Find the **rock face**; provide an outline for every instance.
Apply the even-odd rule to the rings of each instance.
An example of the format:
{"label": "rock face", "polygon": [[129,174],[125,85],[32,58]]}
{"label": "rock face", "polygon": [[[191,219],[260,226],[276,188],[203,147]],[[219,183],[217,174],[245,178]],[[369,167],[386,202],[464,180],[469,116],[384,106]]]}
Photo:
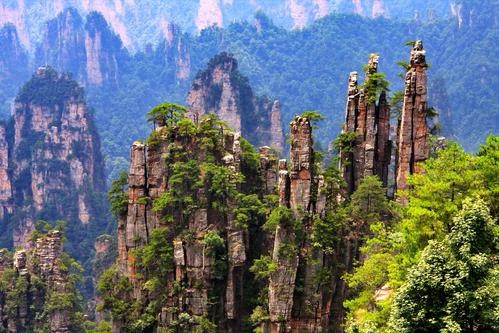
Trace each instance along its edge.
{"label": "rock face", "polygon": [[[17,294],[16,302],[12,304],[1,302],[0,311],[3,314],[0,329],[10,332],[21,332],[44,327],[50,333],[70,333],[72,328],[72,316],[67,304],[59,304],[50,309],[47,308],[50,298],[60,297],[71,291],[67,268],[62,268],[62,234],[58,231],[52,231],[36,240],[34,249],[29,251],[22,249],[15,252],[12,257],[3,249],[0,258],[0,278],[4,281],[8,278],[12,289]],[[4,288],[0,292],[2,299],[8,299],[13,296],[9,294],[10,290]],[[46,316],[40,316],[42,310],[46,312]]]}
{"label": "rock face", "polygon": [[6,134],[6,125],[0,122],[0,220],[3,220],[6,215],[12,213],[12,188],[8,170],[9,166],[9,155],[8,144]]}
{"label": "rock face", "polygon": [[[91,116],[88,111],[84,100],[82,88],[65,74],[60,74],[48,67],[40,67],[29,82],[24,85],[16,99],[12,119],[7,129],[9,135],[5,141],[5,127],[0,125],[0,175],[2,179],[0,195],[0,206],[3,213],[2,227],[10,226],[13,230],[10,240],[3,240],[4,246],[12,243],[29,248],[28,237],[38,219],[53,221],[60,219],[66,221],[70,239],[77,232],[79,236],[105,228],[102,217],[97,216],[106,208],[99,201],[104,191],[103,161],[100,152],[100,146]],[[88,251],[80,251],[78,259],[89,255]]]}
{"label": "rock face", "polygon": [[[390,109],[386,99],[386,92],[382,91],[377,101],[376,93],[368,92],[369,88],[374,89],[373,84],[364,84],[363,88],[358,88],[357,77],[357,72],[351,72],[349,76],[345,121],[342,132],[346,134],[352,133],[352,142],[345,142],[341,154],[341,169],[346,182],[348,192],[352,193],[357,187],[362,177],[370,175],[377,175],[386,187],[388,179],[388,169],[391,153],[391,143],[389,139],[390,129]],[[370,75],[377,73],[378,61],[379,57],[375,54],[370,54],[365,77],[366,82],[370,80]]]}
{"label": "rock face", "polygon": [[162,67],[168,70],[175,70],[171,77],[182,81],[190,78],[191,68],[190,52],[189,49],[188,38],[184,35],[178,26],[172,23],[165,24],[164,33],[164,39],[155,52],[160,53],[158,58],[163,60]]}
{"label": "rock face", "polygon": [[67,8],[55,18],[47,22],[43,34],[43,38],[36,50],[35,60],[38,65],[44,65],[48,64],[59,70],[73,73],[78,80],[88,85],[98,86],[105,85],[117,86],[119,77],[119,68],[123,52],[121,40],[114,34],[101,14],[93,12],[88,15],[84,21],[75,8]]}
{"label": "rock face", "polygon": [[0,118],[6,119],[10,114],[10,99],[14,97],[15,93],[11,87],[18,87],[24,80],[28,79],[30,74],[28,68],[28,55],[21,43],[15,26],[11,24],[7,24],[0,28],[0,82],[3,91],[0,103]]}
{"label": "rock face", "polygon": [[[164,126],[156,128],[152,135],[158,140],[147,144],[136,141],[131,148],[131,159],[128,183],[128,204],[126,212],[120,219],[118,227],[118,272],[128,278],[133,287],[132,298],[146,301],[150,296],[142,286],[148,276],[139,275],[141,258],[135,254],[150,243],[155,231],[168,227],[168,237],[162,241],[172,245],[173,269],[166,277],[167,292],[160,310],[157,326],[164,329],[174,327],[186,315],[196,318],[208,318],[228,332],[239,332],[242,316],[243,274],[248,267],[249,234],[247,229],[236,222],[235,209],[237,205],[236,194],[241,190],[241,184],[228,180],[226,191],[234,194],[227,197],[218,198],[211,188],[209,175],[216,170],[227,173],[228,179],[236,179],[241,172],[241,147],[239,134],[230,132],[216,124],[209,116],[199,119],[199,130],[212,128],[216,132],[220,131],[221,141],[210,147],[204,144],[209,137],[182,134],[177,127],[172,128]],[[175,165],[179,166],[187,154],[201,169],[199,176],[194,169],[189,173],[193,177],[208,177],[203,181],[208,187],[191,184],[185,179],[183,191],[194,200],[195,207],[188,211],[174,204],[171,208],[154,209],[152,203],[170,193],[175,185]],[[119,332],[124,322],[114,320],[114,331]],[[219,239],[222,243],[215,245],[208,239]],[[272,183],[271,171],[268,169],[268,184]],[[185,147],[186,151],[179,155],[180,150],[174,147]],[[211,167],[204,169],[208,159]]]}
{"label": "rock face", "polygon": [[427,65],[422,41],[419,40],[415,42],[410,54],[410,64],[405,77],[404,94],[402,113],[400,117],[397,133],[396,180],[396,190],[402,190],[407,188],[407,176],[414,173],[418,173],[422,171],[418,164],[428,158],[429,151],[428,140],[428,130],[426,121],[427,107],[427,80],[426,71]]}
{"label": "rock face", "polygon": [[[281,219],[276,229],[272,258],[278,268],[270,275],[269,284],[269,324],[266,328],[270,332],[315,332],[320,331],[328,326],[329,318],[329,305],[331,301],[331,294],[321,287],[317,286],[316,280],[318,271],[326,267],[325,257],[321,250],[313,247],[311,243],[311,234],[314,222],[314,217],[321,217],[324,213],[325,208],[324,183],[322,176],[316,174],[311,125],[308,119],[298,116],[290,123],[290,163],[288,171],[284,159],[279,164],[278,190],[280,207],[289,208],[292,215],[291,220],[285,218]],[[296,290],[297,283],[303,287],[301,291]]]}
{"label": "rock face", "polygon": [[255,96],[245,77],[240,74],[237,68],[237,62],[233,55],[224,52],[211,59],[206,70],[198,74],[187,97],[187,104],[192,113],[192,119],[196,120],[202,115],[210,112],[214,113],[222,120],[226,122],[234,131],[238,132],[256,146],[268,145],[277,150],[282,150],[284,140],[281,123],[280,108],[279,102],[268,98]]}

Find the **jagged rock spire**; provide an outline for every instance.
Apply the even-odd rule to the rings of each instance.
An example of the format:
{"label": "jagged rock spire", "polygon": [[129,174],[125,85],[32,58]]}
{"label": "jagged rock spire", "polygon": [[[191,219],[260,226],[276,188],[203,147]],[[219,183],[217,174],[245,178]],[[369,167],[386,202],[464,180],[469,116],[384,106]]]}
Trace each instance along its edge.
{"label": "jagged rock spire", "polygon": [[190,111],[189,117],[196,122],[203,114],[214,113],[222,120],[226,122],[233,131],[239,133],[255,146],[267,145],[279,151],[283,149],[284,138],[281,121],[281,107],[278,100],[264,96],[255,96],[248,79],[239,72],[237,59],[230,53],[222,52],[210,60],[206,69],[197,75],[187,96],[187,105]]}
{"label": "jagged rock spire", "polygon": [[410,53],[410,64],[405,77],[404,96],[403,106],[399,126],[397,132],[397,142],[398,146],[396,172],[396,190],[404,190],[407,186],[406,180],[408,175],[421,172],[421,168],[417,164],[427,159],[429,153],[428,140],[428,130],[426,122],[427,106],[427,91],[426,62],[425,51],[421,40],[416,40]]}
{"label": "jagged rock spire", "polygon": [[[370,100],[368,90],[371,85],[360,88],[357,81],[358,72],[350,72],[348,80],[348,87],[345,120],[342,133],[353,133],[357,134],[350,147],[343,147],[341,154],[341,168],[349,194],[354,191],[363,176],[377,174],[386,186],[388,175],[388,166],[390,159],[390,149],[391,143],[389,139],[389,106],[386,100],[386,92],[382,91],[377,102]],[[375,53],[370,53],[365,74],[366,83],[373,74],[377,73],[379,60],[379,56]]]}

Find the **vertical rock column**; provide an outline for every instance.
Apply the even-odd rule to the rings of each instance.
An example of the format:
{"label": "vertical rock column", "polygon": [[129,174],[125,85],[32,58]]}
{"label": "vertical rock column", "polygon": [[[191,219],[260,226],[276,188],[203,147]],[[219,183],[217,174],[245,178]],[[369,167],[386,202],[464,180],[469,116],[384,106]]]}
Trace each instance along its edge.
{"label": "vertical rock column", "polygon": [[12,191],[10,179],[8,173],[9,160],[8,151],[8,144],[6,138],[6,129],[3,123],[0,123],[0,221],[4,219],[4,218],[8,213],[12,213]]}
{"label": "vertical rock column", "polygon": [[[270,318],[269,331],[272,333],[278,333],[290,331],[290,325],[291,313],[293,305],[293,295],[298,264],[298,255],[295,253],[283,253],[282,249],[284,244],[289,243],[294,243],[295,238],[293,226],[289,225],[289,221],[281,221],[276,228],[272,258],[276,264],[276,270],[270,274],[269,291],[269,314]],[[278,188],[279,198],[279,205],[288,208],[290,204],[290,179],[285,160],[279,160]]]}
{"label": "vertical rock column", "polygon": [[132,145],[130,152],[130,165],[128,183],[128,206],[126,219],[120,219],[117,233],[119,261],[119,269],[133,281],[135,276],[134,269],[134,258],[129,252],[138,245],[146,243],[148,238],[147,222],[146,217],[146,207],[145,203],[140,201],[140,198],[145,198],[147,191],[146,154],[146,145],[136,140]]}
{"label": "vertical rock column", "polygon": [[283,148],[284,142],[284,136],[281,121],[281,107],[279,101],[275,100],[272,105],[270,116],[270,143],[271,147],[277,150],[277,151],[282,152],[284,147]]}
{"label": "vertical rock column", "polygon": [[[247,237],[247,231],[235,224],[235,216],[234,209],[237,204],[235,198],[231,197],[227,199],[228,212],[227,215],[227,223],[228,271],[226,289],[225,313],[228,321],[227,328],[227,332],[237,332],[240,325],[241,312],[240,305],[240,295],[242,295],[243,285],[243,268],[246,263]],[[240,172],[241,147],[239,133],[234,134],[230,133],[227,148],[228,153],[223,159],[225,163],[230,169],[235,174]]]}
{"label": "vertical rock column", "polygon": [[[342,131],[344,133],[355,132],[357,128],[357,120],[359,101],[358,81],[357,80],[358,72],[350,72],[348,80],[348,88],[346,108],[345,116],[345,120]],[[342,149],[340,153],[340,162],[341,160],[340,170],[342,171],[343,177],[347,185],[347,189],[350,194],[355,190],[355,180],[354,171],[355,159],[353,150]]]}
{"label": "vertical rock column", "polygon": [[380,96],[377,108],[377,116],[378,118],[377,131],[375,159],[375,164],[374,173],[378,176],[385,186],[388,184],[388,178],[389,166],[391,159],[391,151],[392,143],[390,139],[390,105],[388,104],[385,91],[383,91]]}
{"label": "vertical rock column", "polygon": [[427,104],[427,85],[425,52],[422,41],[419,40],[415,42],[410,54],[410,66],[405,77],[404,97],[403,106],[400,123],[397,133],[397,139],[398,149],[396,165],[396,190],[402,190],[407,188],[406,180],[408,175],[421,172],[421,168],[417,165],[428,158],[429,150],[427,139],[428,139],[428,130],[426,122]]}
{"label": "vertical rock column", "polygon": [[[35,247],[35,271],[41,276],[42,280],[47,281],[49,288],[54,292],[64,294],[62,293],[68,292],[67,283],[67,274],[61,269],[59,261],[62,256],[62,234],[58,231],[54,230],[49,232],[46,236],[37,240]],[[71,324],[70,313],[67,309],[58,309],[50,312],[50,332],[55,333],[70,333],[70,328]]]}
{"label": "vertical rock column", "polygon": [[[324,197],[318,193],[318,189],[324,181],[314,175],[314,156],[312,134],[312,129],[308,119],[298,116],[290,123],[291,135],[290,162],[289,173],[286,169],[285,161],[280,162],[278,184],[280,205],[291,209],[293,218],[281,218],[276,229],[273,254],[273,259],[277,265],[277,269],[270,275],[269,296],[270,332],[315,332],[321,329],[323,295],[317,288],[315,279],[317,270],[323,266],[323,254],[311,245],[309,236],[312,231],[313,215],[317,213],[318,206],[323,207],[324,202],[317,203],[317,197]],[[297,278],[302,282],[303,290],[299,291],[295,290]],[[303,233],[304,239],[296,238],[297,233]]]}
{"label": "vertical rock column", "polygon": [[[372,93],[367,89],[377,82],[372,82],[360,90],[357,83],[357,72],[351,72],[348,81],[348,92],[343,133],[354,133],[358,134],[352,141],[349,147],[344,147],[340,153],[341,160],[340,167],[347,186],[348,193],[353,193],[362,178],[369,175],[377,175],[386,187],[388,176],[388,167],[390,160],[390,151],[391,143],[389,139],[390,122],[390,110],[386,98],[386,92],[382,91],[377,102],[373,99]],[[370,54],[365,75],[365,82],[373,80],[372,75],[377,73],[379,57],[375,54]]]}
{"label": "vertical rock column", "polygon": [[290,124],[291,130],[290,167],[290,205],[293,210],[301,210],[305,211],[309,210],[310,206],[312,179],[313,155],[311,129],[310,123],[307,118],[300,117],[296,117]]}

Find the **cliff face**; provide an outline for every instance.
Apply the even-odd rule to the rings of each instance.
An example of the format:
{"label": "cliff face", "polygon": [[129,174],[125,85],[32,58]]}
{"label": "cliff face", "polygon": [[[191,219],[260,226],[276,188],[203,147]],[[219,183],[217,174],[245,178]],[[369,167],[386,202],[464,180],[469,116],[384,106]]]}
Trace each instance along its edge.
{"label": "cliff face", "polygon": [[[82,88],[65,74],[60,74],[48,67],[40,67],[29,82],[24,85],[16,99],[12,119],[7,127],[0,125],[0,174],[2,178],[0,204],[2,214],[2,227],[13,230],[13,234],[6,232],[2,241],[4,246],[13,242],[15,246],[29,247],[28,237],[38,219],[50,221],[64,220],[67,224],[71,248],[79,259],[86,258],[90,255],[89,251],[78,248],[86,246],[84,241],[91,241],[92,234],[105,228],[105,216],[101,216],[105,210],[105,204],[101,203],[105,182],[100,146],[91,115],[88,111],[84,100]],[[6,130],[10,133],[6,138],[5,134]]]}
{"label": "cliff face", "polygon": [[15,25],[7,24],[0,28],[0,118],[5,119],[10,115],[10,103],[16,93],[12,87],[16,87],[29,77],[28,64],[28,54],[24,49],[19,38]]}
{"label": "cliff face", "polygon": [[329,319],[332,290],[328,284],[318,285],[317,280],[321,271],[330,271],[332,267],[332,257],[313,244],[312,241],[317,219],[323,218],[327,207],[324,178],[318,172],[313,148],[312,129],[309,119],[297,116],[290,124],[290,164],[288,170],[285,161],[281,161],[279,167],[278,189],[280,209],[289,209],[289,214],[287,218],[281,218],[275,231],[275,239],[272,254],[272,259],[276,264],[276,268],[269,277],[269,324],[264,326],[266,332],[316,332],[330,327]]}
{"label": "cliff face", "polygon": [[173,78],[179,80],[185,80],[190,77],[191,69],[190,51],[189,50],[188,38],[183,34],[178,26],[172,23],[165,23],[165,26],[163,30],[164,40],[158,47],[157,51],[159,54],[159,58],[162,59],[162,67],[169,70],[174,70]]}
{"label": "cliff face", "polygon": [[36,240],[34,248],[30,250],[21,249],[16,251],[13,255],[2,249],[0,260],[0,279],[4,284],[0,289],[0,295],[4,301],[0,305],[0,312],[2,316],[0,327],[4,330],[10,332],[21,332],[35,330],[41,330],[53,333],[68,333],[77,329],[75,322],[78,310],[73,308],[76,295],[73,282],[68,276],[72,263],[64,258],[62,248],[62,234],[58,231],[51,231]]}
{"label": "cliff face", "polygon": [[415,43],[410,53],[410,66],[405,76],[404,97],[402,110],[397,131],[397,140],[396,175],[396,189],[401,190],[406,189],[407,185],[406,181],[408,175],[422,171],[418,164],[428,158],[429,151],[428,140],[428,130],[426,122],[427,104],[427,81],[426,70],[427,66],[422,41],[418,40]]}
{"label": "cliff face", "polygon": [[12,213],[12,190],[11,183],[9,175],[9,165],[8,144],[6,134],[6,126],[4,123],[0,123],[0,220],[3,220],[6,215]]}
{"label": "cliff face", "polygon": [[0,29],[0,44],[1,48],[0,55],[0,71],[2,80],[13,80],[17,82],[24,79],[27,75],[28,58],[19,38],[17,31],[14,25],[10,24],[7,24]]}
{"label": "cliff face", "polygon": [[[157,127],[146,144],[136,141],[131,148],[131,159],[128,183],[128,205],[118,224],[118,275],[126,276],[133,289],[127,296],[144,306],[159,293],[163,294],[163,301],[156,306],[153,315],[159,319],[151,327],[169,328],[182,327],[196,328],[204,322],[212,322],[229,332],[239,332],[243,310],[247,311],[243,306],[243,275],[247,272],[250,241],[248,227],[234,212],[244,194],[240,176],[248,172],[243,157],[239,134],[231,132],[212,116],[202,116],[196,125],[186,119],[182,120],[192,125],[188,135],[180,125]],[[143,254],[157,241],[158,233],[165,235],[159,240],[171,253],[171,260],[164,263],[166,271],[163,275],[152,269],[144,269],[149,265]],[[117,332],[130,331],[132,318],[115,318],[113,331]],[[167,288],[158,290],[144,289],[144,284],[154,278],[159,279]],[[272,177],[270,173],[266,177],[269,184]],[[257,215],[246,218],[254,219]],[[183,322],[188,317],[190,322]]]}
{"label": "cliff face", "polygon": [[114,86],[118,85],[120,63],[123,53],[121,40],[111,30],[101,14],[94,12],[87,15],[85,22],[75,8],[67,8],[55,18],[47,22],[43,34],[43,38],[36,50],[35,61],[39,66],[48,64],[60,70],[73,73],[80,81],[90,85],[99,86],[106,84]]}
{"label": "cliff face", "polygon": [[207,113],[215,113],[220,119],[224,121],[236,132],[247,138],[253,145],[269,145],[278,150],[282,150],[284,140],[280,121],[280,107],[278,101],[272,100],[267,97],[258,97],[254,95],[247,79],[238,72],[236,59],[230,54],[224,52],[211,59],[206,70],[198,74],[187,97],[187,103],[192,114],[194,120]]}
{"label": "cliff face", "polygon": [[388,166],[390,162],[391,150],[391,143],[389,139],[390,127],[390,110],[386,98],[386,92],[382,90],[378,98],[376,88],[379,79],[373,77],[377,72],[379,57],[375,54],[371,54],[368,61],[364,86],[359,89],[357,81],[357,72],[349,73],[348,92],[344,126],[342,131],[344,135],[352,135],[348,142],[344,142],[341,153],[341,166],[343,177],[347,183],[348,192],[352,193],[357,187],[362,177],[370,175],[377,175],[386,187],[388,179]]}

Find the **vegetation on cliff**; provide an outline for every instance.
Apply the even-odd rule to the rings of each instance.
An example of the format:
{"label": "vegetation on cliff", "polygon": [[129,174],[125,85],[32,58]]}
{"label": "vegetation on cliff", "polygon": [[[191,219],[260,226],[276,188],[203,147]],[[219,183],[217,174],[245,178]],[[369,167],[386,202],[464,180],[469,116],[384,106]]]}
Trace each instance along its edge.
{"label": "vegetation on cliff", "polygon": [[[82,297],[78,287],[82,280],[82,267],[66,253],[62,251],[62,245],[63,233],[57,229],[52,229],[48,223],[39,220],[36,230],[31,234],[32,248],[28,250],[19,249],[12,253],[2,249],[0,263],[0,296],[2,300],[0,307],[2,315],[0,327],[1,331],[32,332],[86,332],[86,327]],[[59,224],[60,229],[64,224]]]}
{"label": "vegetation on cliff", "polygon": [[[475,156],[467,153],[455,143],[447,142],[446,147],[423,164],[424,173],[409,177],[410,190],[405,193],[408,199],[407,205],[396,207],[396,214],[389,221],[372,223],[361,251],[364,259],[346,279],[354,293],[352,298],[344,303],[349,310],[348,327],[350,332],[413,332],[422,327],[426,327],[426,331],[446,330],[450,332],[473,331],[497,328],[498,324],[491,314],[496,306],[499,295],[493,281],[497,279],[497,265],[494,261],[498,253],[498,228],[492,224],[492,220],[497,220],[498,137],[490,135]],[[477,301],[481,306],[473,306]]]}
{"label": "vegetation on cliff", "polygon": [[[277,205],[276,201],[257,192],[238,193],[243,177],[235,175],[217,161],[223,124],[209,115],[197,125],[183,116],[174,124],[158,129],[161,133],[156,144],[166,144],[171,148],[163,157],[169,159],[170,180],[174,185],[151,204],[160,212],[165,226],[154,230],[148,243],[134,250],[136,276],[148,294],[142,301],[135,301],[129,296],[132,288],[129,280],[113,268],[104,273],[98,286],[103,299],[103,308],[109,310],[115,320],[123,320],[125,331],[146,331],[151,327],[162,324],[157,315],[172,296],[161,287],[169,283],[175,269],[174,242],[197,242],[186,224],[196,209],[203,207],[214,209],[220,213],[235,212],[241,228],[264,234],[263,239],[273,238],[274,230],[290,225],[295,236],[281,243],[278,249],[279,256],[293,258],[304,241],[309,238],[313,248],[321,251],[333,261],[316,271],[313,282],[327,293],[334,279],[345,279],[351,290],[344,305],[347,310],[346,330],[350,332],[395,332],[402,328],[409,333],[424,326],[431,330],[446,329],[454,331],[498,328],[492,313],[498,297],[495,281],[494,259],[497,254],[497,227],[490,222],[497,217],[497,137],[491,135],[476,155],[467,154],[457,144],[449,142],[422,166],[426,172],[409,177],[410,190],[403,194],[408,200],[404,206],[387,199],[381,182],[374,176],[364,178],[354,193],[345,196],[339,172],[333,166],[323,169],[319,163],[315,172],[324,173],[327,202],[331,204],[324,215],[316,215],[306,234],[292,209]],[[268,279],[279,271],[279,259],[271,255],[265,241],[259,245],[251,243],[251,262],[246,268],[245,283],[252,294],[242,298],[244,304],[242,331],[263,330],[271,317],[268,311]],[[227,236],[222,228],[205,232],[201,239],[204,255],[213,258],[212,284],[207,285],[214,290],[227,283]],[[207,332],[224,328],[224,319],[215,313],[202,317],[172,308],[166,312],[178,313],[178,319],[170,322],[170,328],[191,329]],[[353,271],[339,266],[346,238],[362,241],[361,254]],[[198,143],[192,154],[174,142],[188,138],[182,134],[193,136]],[[305,285],[299,269],[294,288],[296,295],[303,293]],[[229,197],[242,197],[232,209],[223,204]],[[186,285],[174,283],[171,292],[182,294]],[[206,199],[197,196],[201,187],[207,195]],[[419,300],[423,293],[429,297],[424,303]],[[190,288],[208,287],[200,282]],[[342,192],[345,200],[335,201]],[[199,155],[208,161],[199,162]]]}

